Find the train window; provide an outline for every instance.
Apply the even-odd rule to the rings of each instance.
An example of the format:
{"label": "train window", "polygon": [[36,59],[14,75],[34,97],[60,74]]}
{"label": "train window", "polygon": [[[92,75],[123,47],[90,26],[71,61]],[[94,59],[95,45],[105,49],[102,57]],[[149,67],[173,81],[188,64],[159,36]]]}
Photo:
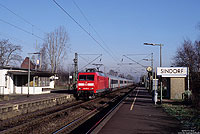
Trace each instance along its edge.
{"label": "train window", "polygon": [[85,81],[86,79],[86,75],[79,75],[79,81]]}
{"label": "train window", "polygon": [[111,83],[112,84],[117,84],[118,82],[118,80],[113,80],[112,78]]}
{"label": "train window", "polygon": [[79,81],[94,81],[94,75],[79,75]]}
{"label": "train window", "polygon": [[103,73],[98,72],[99,76],[104,76],[105,78],[105,74]]}
{"label": "train window", "polygon": [[123,82],[124,81],[120,80],[120,84],[123,84]]}
{"label": "train window", "polygon": [[94,81],[94,75],[87,75],[87,81]]}

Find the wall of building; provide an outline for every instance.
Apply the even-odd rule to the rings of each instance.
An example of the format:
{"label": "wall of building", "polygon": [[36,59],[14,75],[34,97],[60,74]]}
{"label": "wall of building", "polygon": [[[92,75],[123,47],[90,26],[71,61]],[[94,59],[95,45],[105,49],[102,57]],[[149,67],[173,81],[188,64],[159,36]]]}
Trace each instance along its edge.
{"label": "wall of building", "polygon": [[4,94],[5,93],[5,89],[7,85],[6,86],[5,80],[7,72],[6,70],[0,70],[0,94]]}
{"label": "wall of building", "polygon": [[15,94],[14,83],[14,78],[13,74],[8,73],[8,77],[9,75],[8,80],[8,90],[9,94]]}
{"label": "wall of building", "polygon": [[51,82],[50,80],[50,87],[48,88],[55,88],[54,85],[55,87],[55,83],[53,79]]}
{"label": "wall of building", "polygon": [[175,78],[170,78],[170,99],[182,99],[182,93],[186,92],[185,91],[185,78],[177,78],[173,77]]}
{"label": "wall of building", "polygon": [[[37,94],[50,93],[50,89],[49,91],[42,91],[43,88],[49,88],[47,87],[29,87],[29,94]],[[16,89],[16,94],[28,94],[28,87],[15,87]]]}
{"label": "wall of building", "polygon": [[[14,75],[10,73],[7,72],[10,71],[6,69],[2,69],[1,71],[0,69],[0,95],[7,94],[28,94],[28,87],[26,86],[19,86],[13,84],[17,82],[14,82]],[[54,88],[54,81],[52,81],[54,80],[50,81],[49,86],[41,86],[37,87],[31,86],[29,88],[29,94],[35,94],[50,93],[50,90],[45,90],[43,91],[44,88],[49,89]],[[17,77],[16,76],[15,81],[17,81]]]}
{"label": "wall of building", "polygon": [[[30,86],[29,89],[29,94],[37,94],[50,93],[50,90],[43,91],[42,89],[49,89],[54,88],[54,81],[51,81],[49,86],[39,87],[34,87]],[[28,94],[28,87],[26,86],[17,86],[19,87],[15,86],[16,94]]]}
{"label": "wall of building", "polygon": [[[21,68],[26,69],[28,69],[29,67],[29,58],[27,56],[23,62],[22,61]],[[30,69],[35,69],[36,66],[30,59]]]}

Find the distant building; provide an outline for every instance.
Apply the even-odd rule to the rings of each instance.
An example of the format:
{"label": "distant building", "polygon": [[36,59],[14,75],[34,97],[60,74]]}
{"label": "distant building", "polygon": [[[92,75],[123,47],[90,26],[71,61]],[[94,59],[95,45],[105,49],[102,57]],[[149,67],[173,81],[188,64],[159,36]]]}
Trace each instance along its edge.
{"label": "distant building", "polygon": [[[29,57],[26,57],[24,61],[22,62],[21,67],[23,69],[28,69],[29,67]],[[30,69],[36,69],[36,64],[34,64],[30,59]]]}
{"label": "distant building", "polygon": [[23,69],[27,67],[27,59],[28,61],[27,57],[22,64],[22,68],[4,67],[0,67],[0,92],[1,96],[3,94],[37,94],[48,93],[50,92],[49,89],[54,88],[54,74],[50,73],[51,72],[43,71],[33,70],[34,66],[31,62],[30,78],[30,82],[29,91],[28,88],[28,69]]}

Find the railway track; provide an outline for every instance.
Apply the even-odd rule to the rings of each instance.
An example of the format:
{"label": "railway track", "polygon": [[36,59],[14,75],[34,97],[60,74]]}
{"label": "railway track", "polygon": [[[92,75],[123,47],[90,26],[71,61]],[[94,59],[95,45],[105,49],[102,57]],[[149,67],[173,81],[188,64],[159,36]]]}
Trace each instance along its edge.
{"label": "railway track", "polygon": [[123,96],[124,92],[128,92],[129,89],[125,89],[114,92],[113,92],[108,95],[84,102],[82,101],[75,101],[65,105],[61,106],[54,107],[54,108],[26,115],[13,119],[3,122],[0,123],[0,133],[8,134],[13,133],[11,134],[24,133],[69,133],[75,130],[76,129],[86,121],[88,120],[102,111],[102,110],[107,108],[122,96]]}
{"label": "railway track", "polygon": [[0,132],[7,129],[23,124],[35,119],[36,118],[38,118],[49,114],[58,111],[71,107],[78,104],[82,102],[83,101],[72,101],[74,102],[69,102],[62,105],[59,105],[49,108],[34,112],[26,114],[19,116],[9,119],[1,121],[0,122]]}
{"label": "railway track", "polygon": [[65,133],[83,133],[88,134],[92,132],[109,114],[123,101],[134,88],[132,88],[132,90],[127,91],[113,98],[104,104],[102,107],[98,108],[92,110],[82,117],[72,121],[71,123],[67,124],[60,129],[59,129],[52,134]]}

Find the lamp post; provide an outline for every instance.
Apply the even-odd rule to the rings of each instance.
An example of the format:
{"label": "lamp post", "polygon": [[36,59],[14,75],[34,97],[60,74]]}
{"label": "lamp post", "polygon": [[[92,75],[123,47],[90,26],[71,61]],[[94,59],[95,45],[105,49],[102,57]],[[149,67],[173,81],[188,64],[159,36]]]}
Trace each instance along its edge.
{"label": "lamp post", "polygon": [[[28,65],[28,92],[27,97],[29,97],[30,85],[30,55],[33,54],[42,54],[39,52],[35,52],[37,53],[28,53],[29,56],[27,57],[29,58]],[[41,64],[41,63],[40,62],[40,64]]]}
{"label": "lamp post", "polygon": [[[158,44],[148,43],[144,43],[144,45],[158,46],[160,46],[160,67],[162,67],[162,46],[165,46],[162,44]],[[160,96],[160,102],[162,105],[162,78],[161,76],[161,80],[160,91],[161,91]],[[156,74],[155,73],[155,75],[156,75]]]}

